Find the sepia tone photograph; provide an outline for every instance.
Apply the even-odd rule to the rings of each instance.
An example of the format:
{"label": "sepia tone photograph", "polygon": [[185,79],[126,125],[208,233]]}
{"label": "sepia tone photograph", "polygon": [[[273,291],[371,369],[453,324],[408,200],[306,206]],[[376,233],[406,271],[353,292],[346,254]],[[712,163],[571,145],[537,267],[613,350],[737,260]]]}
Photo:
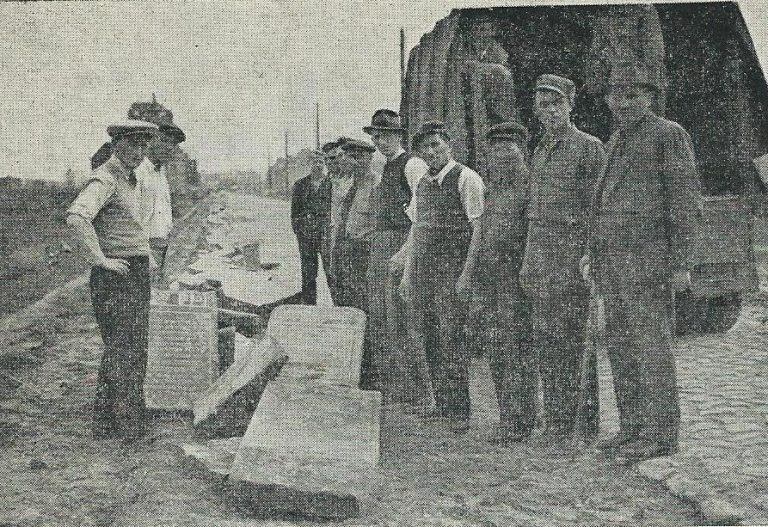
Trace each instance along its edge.
{"label": "sepia tone photograph", "polygon": [[394,526],[458,527],[768,525],[768,50],[768,1],[532,0],[317,0],[0,2],[0,72],[4,81],[0,121],[0,527],[95,526],[103,527]]}

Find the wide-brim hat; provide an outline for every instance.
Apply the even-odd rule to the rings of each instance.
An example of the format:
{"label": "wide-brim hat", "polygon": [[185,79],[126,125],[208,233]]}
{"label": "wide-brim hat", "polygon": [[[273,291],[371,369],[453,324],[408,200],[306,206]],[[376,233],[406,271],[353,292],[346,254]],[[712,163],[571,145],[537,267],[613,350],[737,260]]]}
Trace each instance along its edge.
{"label": "wide-brim hat", "polygon": [[130,136],[141,136],[147,139],[151,139],[159,130],[158,126],[152,123],[144,121],[131,119],[112,124],[107,127],[107,134],[114,140]]}
{"label": "wide-brim hat", "polygon": [[645,87],[657,92],[660,90],[659,79],[655,76],[651,74],[647,67],[642,64],[632,61],[618,62],[612,69],[609,78],[609,86],[640,86]]}
{"label": "wide-brim hat", "polygon": [[159,131],[170,138],[173,141],[178,144],[183,142],[186,140],[186,136],[182,129],[177,126],[173,124],[163,124],[159,126]]}
{"label": "wide-brim hat", "polygon": [[417,148],[426,136],[434,134],[438,134],[450,141],[450,135],[445,125],[442,121],[436,120],[431,120],[433,121],[428,121],[422,124],[421,128],[413,135],[412,142],[413,147]]}
{"label": "wide-brim hat", "polygon": [[486,139],[489,140],[499,139],[514,140],[521,138],[525,141],[527,141],[529,134],[528,129],[523,125],[515,121],[507,121],[491,126],[486,133]]}
{"label": "wide-brim hat", "polygon": [[403,132],[404,130],[402,126],[399,114],[393,110],[385,109],[379,109],[374,113],[371,121],[371,125],[363,127],[363,131],[367,134],[371,135],[373,131],[386,131]]}

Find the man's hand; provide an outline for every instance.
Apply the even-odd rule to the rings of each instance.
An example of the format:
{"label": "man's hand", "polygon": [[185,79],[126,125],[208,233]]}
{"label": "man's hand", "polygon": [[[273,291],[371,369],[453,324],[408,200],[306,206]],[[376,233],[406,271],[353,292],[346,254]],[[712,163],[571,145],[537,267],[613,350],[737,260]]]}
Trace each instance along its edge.
{"label": "man's hand", "polygon": [[464,270],[459,277],[456,284],[456,291],[459,298],[463,302],[469,302],[471,295],[471,287],[472,281],[470,277]]}
{"label": "man's hand", "polygon": [[580,272],[583,279],[586,283],[591,283],[591,274],[590,276],[591,268],[591,260],[589,256],[585,254],[580,260],[579,265]]}
{"label": "man's hand", "polygon": [[150,273],[154,273],[159,269],[159,265],[153,255],[151,251],[150,250],[149,259],[149,269]]}
{"label": "man's hand", "polygon": [[109,271],[114,272],[123,276],[127,275],[129,269],[129,265],[127,261],[123,259],[119,258],[105,258],[99,262],[98,266]]}
{"label": "man's hand", "polygon": [[677,271],[673,273],[671,284],[672,283],[673,290],[678,292],[687,290],[691,288],[692,283],[690,271]]}
{"label": "man's hand", "polygon": [[398,252],[391,257],[389,261],[389,267],[390,271],[396,273],[403,272],[405,265],[405,260],[406,256],[405,251],[401,248]]}

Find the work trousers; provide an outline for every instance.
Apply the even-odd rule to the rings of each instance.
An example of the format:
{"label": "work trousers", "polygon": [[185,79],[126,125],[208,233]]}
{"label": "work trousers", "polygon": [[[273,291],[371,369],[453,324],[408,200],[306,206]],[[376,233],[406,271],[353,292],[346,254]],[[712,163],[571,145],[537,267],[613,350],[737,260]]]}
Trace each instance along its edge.
{"label": "work trousers", "polygon": [[[334,261],[335,281],[337,292],[338,305],[358,308],[368,313],[369,305],[368,301],[366,276],[369,262],[370,250],[370,245],[368,241],[351,238],[346,236],[337,238]],[[368,331],[366,331],[363,346],[363,354],[361,364],[360,386],[364,389],[373,389],[378,383],[378,373],[375,368],[371,355],[371,345]]]}
{"label": "work trousers", "polygon": [[393,280],[389,277],[390,271],[389,262],[391,257],[400,250],[407,237],[407,230],[382,230],[373,232],[370,249],[370,257],[367,272],[368,322],[368,332],[371,349],[371,355],[374,368],[379,374],[377,389],[381,390],[386,399],[400,399],[393,392],[393,368],[392,359],[393,343],[389,340],[388,325],[389,320],[397,324],[396,317],[402,317],[403,313],[395,302],[392,293],[394,286]]}
{"label": "work trousers", "polygon": [[[571,435],[575,431],[576,419],[580,417],[585,420],[584,431],[588,437],[596,436],[599,416],[597,386],[596,361],[592,356],[584,365],[587,321],[589,305],[589,291],[581,284],[559,291],[552,291],[544,295],[533,295],[533,317],[534,341],[539,353],[539,368],[543,394],[543,405],[548,433],[555,435]],[[583,408],[579,408],[579,390],[585,390],[581,395],[584,402]],[[581,381],[585,373],[587,382]],[[581,371],[585,365],[588,371]]]}
{"label": "work trousers", "polygon": [[95,315],[104,342],[104,351],[99,369],[93,415],[93,432],[95,437],[120,436],[131,438],[144,435],[146,430],[143,386],[147,363],[150,296],[150,277],[148,257],[128,257],[129,271],[126,276],[97,267],[92,268],[90,280],[91,297]]}
{"label": "work trousers", "polygon": [[[326,245],[322,236],[305,236],[297,235],[301,263],[302,283],[302,303],[313,305],[317,303],[317,280],[319,264],[319,260],[321,260],[327,277],[330,264],[326,249]],[[331,280],[328,278],[329,286]]]}
{"label": "work trousers", "polygon": [[495,388],[500,414],[500,425],[524,433],[530,433],[534,426],[536,417],[536,409],[537,385],[535,348],[532,344],[531,311],[530,304],[515,281],[505,279],[489,285],[490,289],[483,294],[485,306],[482,311],[486,327],[484,343]]}
{"label": "work trousers", "polygon": [[629,436],[650,440],[673,448],[677,446],[680,412],[676,382],[675,360],[670,347],[671,333],[671,297],[668,287],[655,284],[645,286],[637,285],[633,286],[603,287],[605,304],[607,348],[612,370],[619,414],[621,432]]}

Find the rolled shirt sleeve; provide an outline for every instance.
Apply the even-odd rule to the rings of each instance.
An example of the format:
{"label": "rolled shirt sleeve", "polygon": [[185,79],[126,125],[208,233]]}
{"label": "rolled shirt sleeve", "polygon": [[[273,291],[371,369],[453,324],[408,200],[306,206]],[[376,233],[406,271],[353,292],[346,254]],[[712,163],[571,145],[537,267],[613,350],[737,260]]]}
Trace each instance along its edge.
{"label": "rolled shirt sleeve", "polygon": [[484,211],[484,204],[485,186],[479,174],[470,168],[465,167],[461,172],[458,183],[460,196],[466,213],[469,220],[472,221],[481,217]]}
{"label": "rolled shirt sleeve", "polygon": [[114,181],[111,177],[100,174],[92,177],[78,195],[67,210],[67,214],[76,214],[92,222],[117,189]]}

